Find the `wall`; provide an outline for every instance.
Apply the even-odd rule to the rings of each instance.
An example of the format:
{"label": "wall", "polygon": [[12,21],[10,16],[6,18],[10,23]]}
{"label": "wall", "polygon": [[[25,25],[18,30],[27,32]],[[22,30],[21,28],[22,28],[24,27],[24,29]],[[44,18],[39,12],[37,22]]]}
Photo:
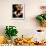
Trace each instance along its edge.
{"label": "wall", "polygon": [[[25,36],[31,36],[31,33],[32,35],[35,31],[36,33],[36,29],[41,29],[46,30],[45,28],[40,27],[36,21],[35,17],[36,15],[41,13],[41,11],[39,7],[43,5],[46,5],[46,0],[0,0],[0,33],[3,34],[4,34],[4,29],[6,25],[15,25],[17,27],[18,31],[19,31],[18,36],[21,36],[23,34]],[[12,4],[16,4],[14,3],[20,3],[24,4],[25,8],[25,16],[24,20],[18,20],[12,19],[11,15],[12,17]]]}

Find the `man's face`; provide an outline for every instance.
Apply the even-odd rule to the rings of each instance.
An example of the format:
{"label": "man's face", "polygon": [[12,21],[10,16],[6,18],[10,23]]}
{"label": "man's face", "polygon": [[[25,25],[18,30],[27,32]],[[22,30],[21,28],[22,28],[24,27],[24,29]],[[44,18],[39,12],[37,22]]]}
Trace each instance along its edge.
{"label": "man's face", "polygon": [[46,14],[46,8],[42,8],[42,12]]}
{"label": "man's face", "polygon": [[40,6],[40,8],[45,15],[46,13],[46,6]]}
{"label": "man's face", "polygon": [[17,10],[22,10],[21,4],[17,5],[19,4],[16,5]]}

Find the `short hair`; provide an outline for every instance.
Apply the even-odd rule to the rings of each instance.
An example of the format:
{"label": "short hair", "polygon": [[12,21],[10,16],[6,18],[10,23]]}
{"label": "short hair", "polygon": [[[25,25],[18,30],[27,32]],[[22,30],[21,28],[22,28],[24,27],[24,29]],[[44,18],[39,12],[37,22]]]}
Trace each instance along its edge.
{"label": "short hair", "polygon": [[46,6],[40,6],[40,9],[46,9]]}

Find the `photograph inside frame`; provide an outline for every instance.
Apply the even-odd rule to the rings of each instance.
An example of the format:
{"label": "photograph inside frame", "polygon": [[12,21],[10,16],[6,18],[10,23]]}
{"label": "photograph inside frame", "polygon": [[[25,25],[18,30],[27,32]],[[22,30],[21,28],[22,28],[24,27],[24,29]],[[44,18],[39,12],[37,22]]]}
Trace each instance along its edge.
{"label": "photograph inside frame", "polygon": [[15,19],[20,18],[18,19],[23,18],[24,18],[24,8],[23,4],[13,4],[12,7],[13,11],[12,9],[12,18],[17,18]]}

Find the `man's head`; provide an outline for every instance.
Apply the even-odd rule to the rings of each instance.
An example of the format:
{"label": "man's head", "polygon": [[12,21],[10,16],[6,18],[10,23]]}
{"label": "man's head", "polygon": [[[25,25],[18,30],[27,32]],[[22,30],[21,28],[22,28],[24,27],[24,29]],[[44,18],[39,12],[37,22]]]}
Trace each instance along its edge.
{"label": "man's head", "polygon": [[40,6],[40,8],[45,15],[46,13],[46,6]]}
{"label": "man's head", "polygon": [[21,11],[23,7],[22,6],[21,4],[16,4],[17,11],[20,10]]}

